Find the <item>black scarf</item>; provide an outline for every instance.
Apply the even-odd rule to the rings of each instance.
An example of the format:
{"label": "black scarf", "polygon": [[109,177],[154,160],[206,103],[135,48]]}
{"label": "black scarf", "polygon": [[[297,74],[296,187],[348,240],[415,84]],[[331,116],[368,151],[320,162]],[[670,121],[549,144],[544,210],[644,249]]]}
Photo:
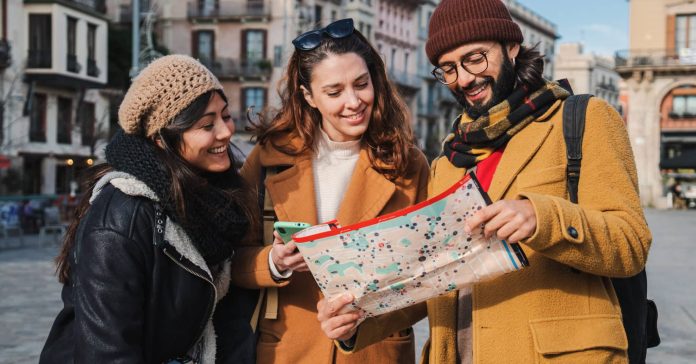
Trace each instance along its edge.
{"label": "black scarf", "polygon": [[234,246],[240,240],[247,230],[248,220],[237,204],[229,198],[229,192],[241,188],[242,184],[241,178],[232,167],[227,172],[202,174],[199,186],[184,186],[185,219],[178,215],[171,193],[172,177],[154,146],[142,137],[124,133],[120,130],[106,147],[106,160],[116,170],[128,173],[144,183],[157,195],[164,210],[171,219],[181,225],[207,264],[211,267],[231,257],[234,251]]}
{"label": "black scarf", "polygon": [[446,138],[443,144],[443,155],[449,159],[456,167],[470,169],[497,149],[504,145],[518,132],[548,110],[555,101],[564,99],[571,94],[569,83],[565,79],[555,82],[548,82],[538,90],[531,92],[524,86],[515,90],[503,101],[493,106],[482,115],[473,120],[467,113],[460,114],[453,124],[451,132]]}

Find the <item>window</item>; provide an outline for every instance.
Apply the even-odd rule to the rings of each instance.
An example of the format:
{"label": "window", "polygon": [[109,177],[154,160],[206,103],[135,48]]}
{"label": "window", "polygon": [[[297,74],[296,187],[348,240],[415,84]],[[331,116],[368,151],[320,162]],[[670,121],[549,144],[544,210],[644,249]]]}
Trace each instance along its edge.
{"label": "window", "polygon": [[200,0],[198,1],[198,5],[199,11],[201,16],[215,16],[218,9],[219,3],[218,5],[218,0]]}
{"label": "window", "polygon": [[214,45],[215,39],[213,31],[205,31],[198,31],[194,32],[193,41],[193,54],[194,58],[196,58],[202,63],[211,69],[215,58]]}
{"label": "window", "polygon": [[681,95],[679,96],[674,96],[672,103],[672,111],[669,116],[680,118],[696,118],[696,95]]}
{"label": "window", "polygon": [[29,46],[28,67],[33,68],[51,68],[52,64],[51,59],[51,33],[51,14],[29,14]]}
{"label": "window", "polygon": [[369,41],[371,38],[371,25],[369,24],[367,25],[366,26],[366,37]]}
{"label": "window", "polygon": [[71,144],[72,140],[71,136],[72,132],[72,99],[62,97],[58,97],[57,134],[57,142],[61,144]]}
{"label": "window", "polygon": [[80,126],[81,132],[81,144],[87,146],[94,146],[95,130],[95,104],[90,102],[83,102],[80,108],[79,115]]}
{"label": "window", "polygon": [[337,21],[336,20],[337,16],[337,12],[334,10],[332,10],[331,13],[331,22]]}
{"label": "window", "polygon": [[92,24],[88,24],[87,39],[87,50],[88,54],[87,63],[87,73],[89,76],[98,77],[99,75],[99,70],[97,66],[96,59],[96,37],[97,25]]}
{"label": "window", "polygon": [[318,5],[315,5],[314,12],[314,18],[315,26],[316,28],[320,28],[322,25],[322,6]]}
{"label": "window", "polygon": [[241,117],[236,122],[235,126],[237,130],[244,130],[244,128],[247,124],[247,112],[249,108],[253,108],[250,113],[250,115],[254,115],[262,111],[266,103],[266,89],[257,87],[253,87],[249,88],[243,88],[241,95],[241,106],[242,104]]}
{"label": "window", "polygon": [[29,136],[30,142],[46,142],[46,106],[47,98],[45,94],[34,94],[32,97],[33,99],[31,103],[30,114],[30,134]]}
{"label": "window", "polygon": [[67,17],[67,70],[75,73],[79,72],[80,67],[77,60],[76,49],[76,41],[77,23],[77,19],[72,17]]}
{"label": "window", "polygon": [[243,110],[244,112],[249,108],[253,106],[254,112],[259,112],[265,106],[266,90],[263,88],[251,87],[253,88],[245,88],[243,94]]}
{"label": "window", "polygon": [[255,61],[266,58],[265,52],[266,44],[266,30],[244,30],[242,33],[243,40],[242,41],[242,59],[248,61]]}
{"label": "window", "polygon": [[397,52],[396,48],[392,48],[391,51],[390,68],[391,71],[393,71],[395,66],[396,50]]}
{"label": "window", "polygon": [[283,64],[283,59],[282,61],[283,53],[283,47],[279,45],[275,45],[277,46],[274,46],[274,64],[279,65]]}
{"label": "window", "polygon": [[407,51],[404,55],[404,71],[407,72],[408,72],[409,68],[409,63],[408,65],[409,59],[409,54]]}
{"label": "window", "polygon": [[688,15],[680,15],[676,16],[675,25],[675,48],[677,52],[677,55],[681,55],[684,49],[692,49],[691,53],[696,52],[696,14],[690,14]]}

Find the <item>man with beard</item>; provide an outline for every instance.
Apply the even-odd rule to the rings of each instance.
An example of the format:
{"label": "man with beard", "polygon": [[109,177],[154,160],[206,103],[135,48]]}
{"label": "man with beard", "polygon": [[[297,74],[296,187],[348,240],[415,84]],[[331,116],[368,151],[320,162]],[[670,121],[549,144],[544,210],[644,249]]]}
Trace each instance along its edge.
{"label": "man with beard", "polygon": [[[591,99],[587,107],[578,205],[568,201],[566,182],[566,148],[563,135],[563,109],[565,100],[571,93],[567,82],[553,82],[542,79],[543,58],[536,50],[522,45],[522,33],[500,0],[442,0],[431,17],[426,52],[434,66],[433,75],[449,88],[463,108],[463,113],[454,120],[450,135],[444,140],[442,156],[433,161],[429,195],[436,196],[473,169],[494,203],[481,210],[461,227],[466,231],[483,228],[485,235],[520,243],[529,260],[529,268],[431,300],[427,304],[431,338],[423,349],[422,362],[427,363],[525,363],[553,361],[567,363],[627,363],[627,341],[618,300],[608,277],[630,277],[644,269],[651,238],[639,201],[634,159],[622,119],[610,105],[597,98]],[[319,302],[319,318],[326,333],[348,352],[359,350],[369,344],[355,325],[357,313],[336,314],[352,297]],[[410,326],[415,317],[402,317],[399,321],[382,324],[384,332]]]}

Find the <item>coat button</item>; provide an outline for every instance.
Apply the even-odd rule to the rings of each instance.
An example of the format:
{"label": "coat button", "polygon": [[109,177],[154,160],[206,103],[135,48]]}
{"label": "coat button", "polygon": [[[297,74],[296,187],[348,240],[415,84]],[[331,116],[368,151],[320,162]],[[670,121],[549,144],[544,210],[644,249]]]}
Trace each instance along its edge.
{"label": "coat button", "polygon": [[572,238],[577,239],[579,235],[577,230],[574,227],[570,226],[567,230],[568,233]]}

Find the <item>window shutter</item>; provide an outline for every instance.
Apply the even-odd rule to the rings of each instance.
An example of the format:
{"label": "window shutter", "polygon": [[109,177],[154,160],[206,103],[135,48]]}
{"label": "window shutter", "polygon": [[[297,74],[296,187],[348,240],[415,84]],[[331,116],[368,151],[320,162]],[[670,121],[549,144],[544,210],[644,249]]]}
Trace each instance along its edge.
{"label": "window shutter", "polygon": [[666,54],[668,57],[672,57],[676,55],[675,52],[676,45],[675,43],[676,21],[676,15],[667,15],[666,25],[667,29],[666,30]]}
{"label": "window shutter", "polygon": [[198,31],[194,31],[193,33],[192,31],[192,41],[191,46],[192,48],[191,53],[193,56],[193,58],[199,59],[198,34],[199,36]]}

